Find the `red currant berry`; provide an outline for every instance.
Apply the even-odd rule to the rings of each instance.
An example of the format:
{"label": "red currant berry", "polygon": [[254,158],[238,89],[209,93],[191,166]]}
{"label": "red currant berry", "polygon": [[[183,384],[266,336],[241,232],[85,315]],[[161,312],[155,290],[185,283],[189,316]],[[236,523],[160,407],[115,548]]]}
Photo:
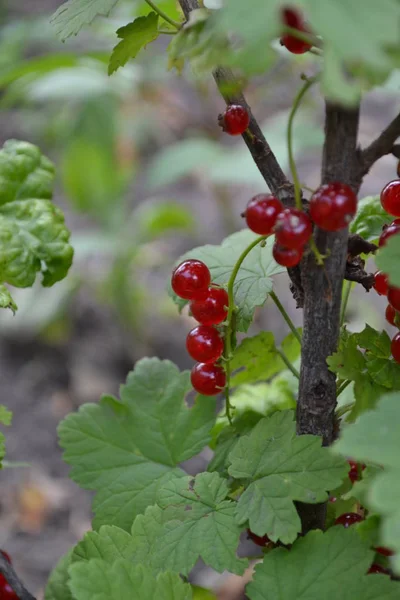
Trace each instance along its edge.
{"label": "red currant berry", "polygon": [[328,231],[337,231],[348,226],[356,213],[357,207],[357,199],[355,194],[351,188],[347,185],[339,182],[333,182],[321,186],[313,195],[310,200],[310,215],[313,222],[322,229]]}
{"label": "red currant berry", "polygon": [[244,133],[247,129],[250,123],[250,116],[246,108],[240,105],[235,105],[233,104],[228,106],[223,114],[219,118],[219,122],[223,130],[230,135],[240,135]]}
{"label": "red currant berry", "polygon": [[394,553],[393,551],[385,547],[376,547],[374,548],[375,552],[376,552],[386,557],[389,557],[393,555]]}
{"label": "red currant berry", "polygon": [[341,525],[347,528],[354,524],[363,520],[363,516],[362,518],[359,514],[352,512],[348,513],[345,513],[339,516],[335,521],[335,525]]}
{"label": "red currant berry", "polygon": [[255,534],[249,529],[247,529],[248,538],[252,540],[255,544],[261,547],[265,547],[272,543],[268,536],[266,535],[262,536],[258,536]]}
{"label": "red currant berry", "polygon": [[336,503],[337,499],[337,497],[332,496],[330,497],[329,498],[329,502],[334,503]]}
{"label": "red currant berry", "polygon": [[400,288],[393,287],[389,287],[388,295],[387,295],[389,303],[396,311],[400,311]]}
{"label": "red currant berry", "polygon": [[[358,464],[352,460],[348,460],[349,466],[350,464],[350,469],[348,473],[349,478],[353,484],[356,480],[359,480],[359,473]],[[361,470],[363,470],[366,468],[366,464],[360,464]]]}
{"label": "red currant berry", "polygon": [[271,195],[264,194],[260,194],[253,197],[248,204],[245,212],[245,216],[248,227],[254,232],[260,235],[267,235],[272,233],[278,214],[283,210],[283,205],[278,199]]}
{"label": "red currant berry", "polygon": [[219,324],[225,320],[227,316],[229,301],[228,295],[225,289],[218,287],[210,287],[205,298],[201,300],[193,300],[190,304],[191,315],[200,323],[204,325],[215,325]]}
{"label": "red currant berry", "polygon": [[374,274],[374,287],[378,294],[381,295],[387,295],[389,287],[388,284],[388,278],[386,274],[381,271],[379,271]]}
{"label": "red currant berry", "polygon": [[222,355],[224,347],[224,343],[217,330],[211,326],[200,325],[189,332],[186,341],[186,347],[189,354],[196,361],[204,363],[212,363],[217,361]]}
{"label": "red currant berry", "polygon": [[189,299],[205,298],[211,279],[210,271],[204,263],[198,260],[188,259],[177,266],[173,272],[171,282],[172,288],[176,295],[184,299]]}
{"label": "red currant berry", "polygon": [[273,256],[275,260],[279,265],[289,268],[297,265],[301,260],[303,253],[303,249],[292,249],[281,246],[275,242],[273,246]]}
{"label": "red currant berry", "polygon": [[293,248],[297,249],[302,248],[307,244],[312,234],[312,224],[310,219],[306,213],[294,208],[289,208],[282,211],[277,217],[275,227],[276,241],[278,244],[287,248]]}
{"label": "red currant berry", "polygon": [[391,344],[391,353],[394,359],[397,363],[400,363],[400,332],[398,332],[393,338]]}
{"label": "red currant berry", "polygon": [[382,206],[386,212],[397,217],[400,217],[400,180],[393,180],[386,185],[382,190],[380,198]]}
{"label": "red currant berry", "polygon": [[386,308],[385,315],[386,320],[393,326],[397,326],[395,321],[396,315],[397,314],[394,308],[389,304]]}
{"label": "red currant berry", "polygon": [[224,369],[218,365],[214,364],[209,364],[199,363],[192,368],[191,375],[191,382],[194,389],[199,393],[208,396],[217,395],[225,387],[226,381],[226,375]]}
{"label": "red currant berry", "polygon": [[368,574],[384,574],[388,575],[389,573],[389,571],[380,565],[375,563],[373,564],[372,564],[368,571]]}
{"label": "red currant berry", "polygon": [[[301,40],[290,34],[287,34],[281,37],[281,44],[287,48],[291,52],[295,54],[302,54],[310,50],[313,45]],[[298,11],[288,8],[287,8],[282,11],[282,19],[285,25],[293,28],[305,33],[309,33],[304,24],[302,17]]]}
{"label": "red currant berry", "polygon": [[11,558],[9,554],[3,550],[0,550],[1,553],[6,560],[11,564],[12,564],[12,562]]}
{"label": "red currant berry", "polygon": [[388,239],[394,235],[398,234],[400,231],[400,224],[395,222],[389,225],[390,226],[385,227],[379,239],[379,247],[381,247],[385,245]]}

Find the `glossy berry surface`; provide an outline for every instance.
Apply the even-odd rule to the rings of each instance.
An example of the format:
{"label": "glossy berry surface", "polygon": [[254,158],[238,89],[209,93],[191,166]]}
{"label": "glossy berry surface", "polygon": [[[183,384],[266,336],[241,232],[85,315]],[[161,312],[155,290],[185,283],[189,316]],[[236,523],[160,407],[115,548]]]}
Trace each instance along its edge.
{"label": "glossy berry surface", "polygon": [[189,354],[196,361],[204,363],[215,362],[221,357],[224,347],[224,343],[217,330],[211,326],[201,325],[189,331],[186,341],[186,347]]}
{"label": "glossy berry surface", "polygon": [[287,248],[293,248],[297,249],[302,248],[307,244],[312,234],[312,224],[310,219],[306,213],[294,208],[287,208],[278,215],[275,226],[276,243]]}
{"label": "glossy berry surface", "polygon": [[17,595],[13,590],[6,580],[3,575],[0,574],[0,600],[19,600]]}
{"label": "glossy berry surface", "polygon": [[400,311],[400,288],[390,287],[389,288],[388,295],[387,295],[389,303],[396,311]]}
{"label": "glossy berry surface", "polygon": [[[283,23],[287,26],[298,30],[305,33],[309,33],[304,24],[303,19],[299,12],[293,9],[287,8],[282,11],[282,17]],[[281,39],[281,44],[286,47],[287,50],[295,54],[302,54],[310,50],[311,44],[297,38],[290,34],[285,34]]]}
{"label": "glossy berry surface", "polygon": [[335,525],[341,525],[347,528],[354,524],[363,520],[363,517],[356,513],[350,512],[352,513],[345,513],[339,516],[335,521]]}
{"label": "glossy berry surface", "polygon": [[247,225],[252,231],[260,235],[267,235],[272,233],[278,214],[283,211],[283,205],[278,199],[271,195],[260,194],[253,197],[249,202],[246,208],[245,215]]}
{"label": "glossy berry surface", "polygon": [[243,106],[239,105],[229,105],[223,114],[220,118],[220,124],[224,131],[230,135],[240,135],[244,133],[247,129],[249,125],[250,121],[250,117],[248,111]]}
{"label": "glossy berry surface", "polygon": [[199,363],[192,368],[191,375],[191,382],[194,389],[199,393],[208,396],[216,395],[223,389],[226,383],[226,377],[224,369],[218,365],[207,363],[209,364]]}
{"label": "glossy berry surface", "polygon": [[276,262],[282,266],[289,268],[297,265],[301,260],[303,253],[303,249],[292,249],[284,247],[280,245],[275,242],[273,246],[273,256]]}
{"label": "glossy berry surface", "polygon": [[389,238],[396,234],[400,233],[400,224],[394,222],[384,229],[379,239],[379,247],[380,247],[384,246]]}
{"label": "glossy berry surface", "polygon": [[391,353],[394,359],[397,363],[400,363],[400,332],[398,332],[393,338],[391,344]]}
{"label": "glossy berry surface", "polygon": [[393,326],[396,326],[395,317],[396,319],[396,312],[394,308],[389,304],[386,308],[385,315],[386,320]]}
{"label": "glossy berry surface", "polygon": [[269,544],[273,544],[267,535],[262,536],[258,536],[255,534],[249,529],[247,529],[248,538],[252,540],[255,544],[261,547],[265,547],[269,545]]}
{"label": "glossy berry surface", "polygon": [[310,200],[310,216],[312,220],[317,226],[326,231],[337,231],[348,226],[356,213],[357,207],[357,198],[353,191],[348,185],[338,182],[331,183],[322,185],[313,195]]}
{"label": "glossy berry surface", "polygon": [[190,310],[193,317],[200,323],[204,325],[216,325],[221,323],[226,319],[229,301],[228,295],[225,289],[217,287],[210,287],[205,298],[201,300],[193,300],[190,304]]}
{"label": "glossy berry surface", "polygon": [[379,271],[374,274],[374,288],[380,296],[381,295],[387,295],[389,287],[388,284],[388,278],[386,274],[381,271]]}
{"label": "glossy berry surface", "polygon": [[393,555],[394,553],[393,551],[385,547],[376,547],[374,548],[375,552],[376,552],[386,557],[389,557]]}
{"label": "glossy berry surface", "polygon": [[400,180],[393,180],[386,185],[382,190],[380,198],[382,206],[387,213],[400,218]]}
{"label": "glossy berry surface", "polygon": [[202,261],[192,259],[188,259],[177,266],[173,272],[171,280],[171,286],[176,295],[181,298],[191,300],[191,299],[204,298],[210,285],[211,277],[209,269]]}
{"label": "glossy berry surface", "polygon": [[[357,479],[358,481],[360,477],[359,474],[358,462],[357,464],[355,461],[349,460],[348,461],[350,468],[348,474],[349,478],[353,484]],[[363,464],[361,466],[360,464],[361,470],[363,470],[367,467]]]}
{"label": "glossy berry surface", "polygon": [[372,564],[368,571],[368,574],[389,574],[389,571],[380,565],[375,563],[373,564]]}

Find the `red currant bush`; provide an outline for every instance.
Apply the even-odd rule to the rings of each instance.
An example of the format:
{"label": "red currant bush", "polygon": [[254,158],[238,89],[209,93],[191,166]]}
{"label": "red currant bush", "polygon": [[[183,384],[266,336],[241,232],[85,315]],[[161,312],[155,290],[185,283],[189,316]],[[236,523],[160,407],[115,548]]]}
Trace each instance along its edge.
{"label": "red currant bush", "polygon": [[224,370],[221,366],[214,364],[209,364],[199,363],[192,368],[191,375],[191,382],[194,389],[202,395],[211,396],[219,394],[226,384],[226,375]]}
{"label": "red currant bush", "polygon": [[200,300],[192,300],[189,306],[192,316],[200,323],[204,325],[216,325],[221,323],[226,319],[228,310],[229,300],[228,295],[225,289],[218,287],[210,287],[205,298]]}
{"label": "red currant bush", "polygon": [[276,243],[287,248],[297,249],[302,248],[307,244],[312,234],[312,224],[310,219],[306,213],[294,208],[287,208],[280,213],[277,217],[275,227]]}
{"label": "red currant bush", "polygon": [[276,262],[282,266],[288,268],[296,266],[301,260],[303,253],[303,249],[292,249],[284,247],[275,242],[273,246],[273,256]]}
{"label": "red currant bush", "polygon": [[249,202],[246,208],[245,215],[247,225],[252,231],[260,235],[267,235],[272,233],[278,215],[283,209],[283,205],[278,199],[271,195],[264,194],[260,194],[253,197]]}
{"label": "red currant bush", "polygon": [[244,133],[247,129],[250,123],[250,116],[246,108],[240,105],[235,105],[233,104],[228,106],[223,114],[219,118],[219,122],[223,130],[230,135],[240,135]]}
{"label": "red currant bush", "polygon": [[393,338],[391,344],[391,353],[394,359],[397,363],[400,363],[400,332],[398,332]]}
{"label": "red currant bush", "polygon": [[186,347],[189,354],[196,361],[204,363],[216,362],[222,355],[224,347],[224,343],[217,330],[212,327],[204,325],[200,325],[189,332],[186,341]]}
{"label": "red currant bush", "polygon": [[171,286],[176,295],[181,298],[189,300],[194,299],[200,299],[205,297],[211,281],[211,277],[209,269],[202,261],[192,259],[188,259],[178,265],[173,272],[171,280]]}
{"label": "red currant bush", "polygon": [[313,222],[322,229],[328,231],[337,231],[348,226],[356,213],[357,207],[357,198],[353,191],[348,185],[338,182],[331,183],[322,185],[313,195],[310,200],[310,215]]}
{"label": "red currant bush", "polygon": [[393,180],[386,185],[383,189],[381,193],[380,199],[382,206],[386,212],[396,217],[400,217],[400,180]]}
{"label": "red currant bush", "polygon": [[395,222],[393,222],[393,223],[386,227],[383,231],[379,239],[379,247],[381,247],[385,245],[387,241],[391,236],[395,235],[400,232],[400,224]]}
{"label": "red currant bush", "polygon": [[[306,33],[310,33],[305,26],[302,16],[298,11],[290,8],[287,8],[282,11],[282,19],[284,24],[289,27],[296,29],[301,32]],[[296,54],[302,54],[310,50],[312,45],[302,40],[301,40],[290,34],[285,34],[280,40],[282,45],[286,47],[289,52]]]}
{"label": "red currant bush", "polygon": [[400,311],[400,288],[390,287],[389,288],[388,295],[387,295],[389,303],[396,311]]}
{"label": "red currant bush", "polygon": [[255,544],[261,547],[265,547],[273,543],[269,538],[267,535],[262,536],[258,536],[255,534],[249,529],[247,529],[248,538],[252,540]]}
{"label": "red currant bush", "polygon": [[390,304],[386,307],[385,316],[387,322],[393,326],[396,326],[396,321],[395,323],[396,315],[396,311]]}
{"label": "red currant bush", "polygon": [[[348,461],[350,468],[348,474],[349,478],[353,484],[356,480],[359,480],[359,470],[358,465],[355,461],[349,460]],[[365,464],[361,464],[363,465],[360,465],[361,470],[363,470],[366,468]]]}
{"label": "red currant bush", "polygon": [[339,516],[335,521],[335,525],[341,525],[347,528],[356,523],[359,522],[363,521],[363,517],[356,513],[352,512],[348,513],[345,513]]}
{"label": "red currant bush", "polygon": [[386,274],[381,271],[379,271],[374,274],[374,288],[380,296],[381,295],[387,295],[389,287],[388,284],[388,278]]}

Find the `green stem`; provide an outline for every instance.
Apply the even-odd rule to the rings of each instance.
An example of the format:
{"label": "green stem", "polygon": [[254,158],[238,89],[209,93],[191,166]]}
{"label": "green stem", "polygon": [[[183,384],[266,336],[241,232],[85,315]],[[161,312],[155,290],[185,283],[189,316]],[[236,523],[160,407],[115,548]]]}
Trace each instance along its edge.
{"label": "green stem", "polygon": [[345,319],[347,306],[349,299],[352,287],[352,282],[348,281],[345,281],[344,288],[344,296],[342,302],[340,320],[340,326],[343,326]]}
{"label": "green stem", "polygon": [[[340,385],[339,386],[337,390],[337,398],[352,382],[352,380],[346,380]],[[351,407],[353,404],[352,402]],[[339,412],[340,408],[338,411]]]}
{"label": "green stem", "polygon": [[288,314],[281,303],[276,294],[272,291],[271,290],[270,295],[270,296],[273,301],[277,307],[293,334],[298,341],[301,346],[302,341],[301,337],[298,331],[294,325]]}
{"label": "green stem", "polygon": [[176,35],[177,32],[173,30],[167,30],[159,29],[158,32],[159,34],[172,35]]}
{"label": "green stem", "polygon": [[280,357],[287,367],[293,374],[297,379],[300,379],[300,375],[299,373],[282,350],[278,348],[276,348],[276,350]]}
{"label": "green stem", "polygon": [[163,19],[174,27],[180,30],[181,24],[176,21],[172,19],[161,9],[152,1],[154,0],[145,0],[150,7]]}
{"label": "green stem", "polygon": [[351,403],[344,405],[338,409],[337,410],[335,413],[335,416],[339,418],[343,416],[347,413],[351,411],[354,406],[354,402],[352,403]]}

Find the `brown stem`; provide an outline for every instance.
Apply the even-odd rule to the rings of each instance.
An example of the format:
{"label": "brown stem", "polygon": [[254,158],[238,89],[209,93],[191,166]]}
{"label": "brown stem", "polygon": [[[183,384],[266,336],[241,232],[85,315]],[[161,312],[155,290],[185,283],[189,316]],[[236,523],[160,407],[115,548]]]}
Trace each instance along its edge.
{"label": "brown stem", "polygon": [[395,142],[400,135],[400,113],[392,121],[372,143],[360,153],[361,169],[361,177],[368,173],[368,172],[372,166],[377,160],[385,155],[392,153]]}
{"label": "brown stem", "polygon": [[20,600],[36,600],[34,596],[27,590],[20,579],[19,579],[12,566],[0,551],[0,572],[14,591]]}

